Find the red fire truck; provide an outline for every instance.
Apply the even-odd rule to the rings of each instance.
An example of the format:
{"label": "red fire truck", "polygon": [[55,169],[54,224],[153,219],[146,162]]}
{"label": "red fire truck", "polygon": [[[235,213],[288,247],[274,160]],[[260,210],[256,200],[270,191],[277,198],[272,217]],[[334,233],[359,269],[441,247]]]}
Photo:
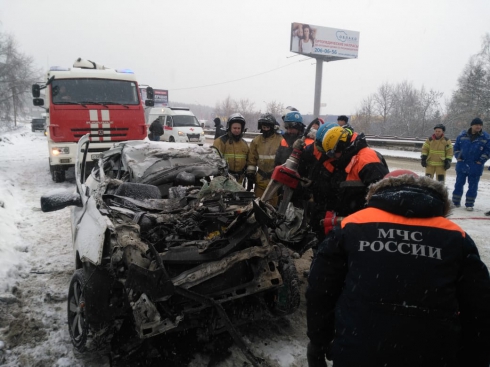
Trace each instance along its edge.
{"label": "red fire truck", "polygon": [[[76,150],[78,139],[89,132],[91,142],[87,157],[88,162],[95,162],[101,153],[111,148],[115,142],[130,140],[142,140],[146,138],[147,132],[145,121],[144,106],[141,102],[138,84],[134,73],[128,69],[111,69],[87,60],[78,58],[72,68],[56,67],[51,67],[47,74],[47,80],[45,85],[34,84],[32,88],[33,102],[35,106],[46,106],[46,128],[48,141],[50,169],[53,181],[62,183],[65,179],[65,171],[70,167],[74,167],[76,157],[78,153]],[[153,106],[153,88],[147,87],[147,95],[146,106]],[[46,89],[44,99],[40,98],[42,89]]]}

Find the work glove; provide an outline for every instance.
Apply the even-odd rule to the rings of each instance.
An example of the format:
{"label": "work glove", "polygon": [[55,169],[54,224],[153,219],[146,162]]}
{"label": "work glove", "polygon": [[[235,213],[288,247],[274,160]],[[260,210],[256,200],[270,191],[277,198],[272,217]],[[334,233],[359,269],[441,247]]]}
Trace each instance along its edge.
{"label": "work glove", "polygon": [[451,167],[451,159],[445,159],[444,164],[444,169],[447,170]]}
{"label": "work glove", "polygon": [[427,156],[421,156],[421,163],[422,167],[427,167]]}
{"label": "work glove", "polygon": [[327,211],[324,218],[323,223],[324,231],[325,235],[328,235],[334,228],[339,223],[338,218],[336,213],[332,211]]}
{"label": "work glove", "polygon": [[309,342],[307,348],[307,356],[308,366],[311,367],[327,367],[326,358],[326,350],[327,349],[322,346]]}
{"label": "work glove", "polygon": [[302,139],[297,139],[293,144],[293,149],[295,149],[302,150],[305,145],[304,140]]}

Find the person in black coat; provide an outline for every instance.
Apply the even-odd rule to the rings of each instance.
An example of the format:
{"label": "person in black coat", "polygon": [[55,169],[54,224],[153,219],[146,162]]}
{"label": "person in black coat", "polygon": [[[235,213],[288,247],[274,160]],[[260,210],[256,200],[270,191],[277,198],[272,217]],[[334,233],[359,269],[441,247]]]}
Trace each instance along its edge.
{"label": "person in black coat", "polygon": [[150,140],[153,141],[160,141],[161,134],[162,136],[164,132],[164,131],[159,119],[155,119],[151,124],[149,130],[151,132],[151,136],[149,136]]}
{"label": "person in black coat", "polygon": [[326,366],[326,358],[333,361],[335,367],[363,366],[412,367],[489,367],[490,361],[490,279],[487,267],[480,259],[476,245],[465,231],[445,217],[449,215],[450,205],[447,190],[443,184],[427,177],[419,177],[413,172],[401,170],[389,173],[384,179],[371,185],[367,198],[367,207],[343,219],[340,228],[332,232],[320,246],[311,268],[306,295],[307,305],[308,362],[310,367]]}
{"label": "person in black coat", "polygon": [[214,139],[216,139],[226,134],[226,130],[221,126],[221,121],[217,116],[213,121],[215,124],[215,135]]}

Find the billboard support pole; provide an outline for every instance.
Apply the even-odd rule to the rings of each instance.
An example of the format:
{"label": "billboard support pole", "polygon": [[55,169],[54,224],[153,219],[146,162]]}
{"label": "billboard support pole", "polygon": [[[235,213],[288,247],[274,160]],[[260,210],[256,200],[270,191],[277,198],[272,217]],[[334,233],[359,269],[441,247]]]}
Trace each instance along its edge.
{"label": "billboard support pole", "polygon": [[322,84],[323,61],[323,60],[319,58],[315,58],[316,60],[316,72],[315,85],[314,106],[314,117],[319,117],[320,115],[320,111]]}

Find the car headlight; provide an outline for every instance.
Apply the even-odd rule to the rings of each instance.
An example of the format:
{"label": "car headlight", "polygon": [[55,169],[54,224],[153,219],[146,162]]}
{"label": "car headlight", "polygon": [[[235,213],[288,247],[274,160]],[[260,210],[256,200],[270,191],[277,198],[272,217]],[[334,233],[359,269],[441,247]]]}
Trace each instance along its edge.
{"label": "car headlight", "polygon": [[65,154],[69,154],[70,152],[70,151],[69,147],[52,147],[52,154],[56,156],[56,155]]}
{"label": "car headlight", "polygon": [[180,131],[178,131],[178,135],[181,136],[185,136],[186,134],[184,132]]}
{"label": "car headlight", "polygon": [[204,131],[202,131],[201,134],[203,137],[205,135]]}

